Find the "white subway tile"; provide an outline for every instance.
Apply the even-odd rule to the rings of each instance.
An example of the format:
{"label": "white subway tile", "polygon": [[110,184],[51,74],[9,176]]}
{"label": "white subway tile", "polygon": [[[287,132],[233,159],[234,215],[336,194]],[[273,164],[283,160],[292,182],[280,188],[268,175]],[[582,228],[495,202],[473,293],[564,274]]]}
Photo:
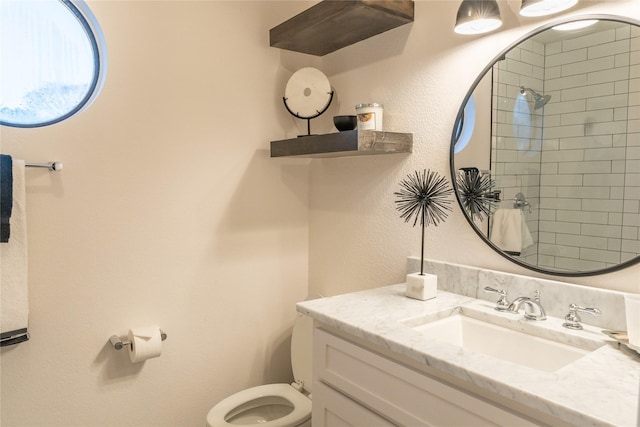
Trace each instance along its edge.
{"label": "white subway tile", "polygon": [[543,175],[552,174],[557,174],[558,172],[558,164],[556,163],[542,163],[540,167],[540,171]]}
{"label": "white subway tile", "polygon": [[624,187],[611,187],[611,193],[609,198],[612,199],[620,200],[624,200]]}
{"label": "white subway tile", "polygon": [[627,213],[623,213],[623,224],[626,226],[640,227],[640,214]]}
{"label": "white subway tile", "polygon": [[565,76],[577,74],[586,73],[609,69],[613,69],[615,64],[615,56],[608,56],[606,57],[579,61],[562,64],[562,75]]}
{"label": "white subway tile", "polygon": [[631,26],[629,25],[625,25],[620,27],[616,28],[616,40],[628,39],[631,38]]}
{"label": "white subway tile", "polygon": [[613,139],[612,135],[591,135],[589,136],[585,136],[569,138],[563,138],[560,140],[560,149],[563,150],[582,149],[589,148],[594,148],[613,147]]}
{"label": "white subway tile", "polygon": [[618,134],[622,134],[626,133],[627,127],[627,121],[612,121],[614,122],[591,123],[587,123],[585,127],[585,135],[603,135]]}
{"label": "white subway tile", "polygon": [[567,234],[560,234],[560,233],[556,235],[556,243],[561,244],[567,246],[582,247],[595,248],[593,249],[606,248],[607,246],[607,238],[600,237],[586,236]]}
{"label": "white subway tile", "polygon": [[607,250],[612,251],[620,251],[622,247],[622,241],[621,239],[617,239],[613,238],[615,239],[607,239]]}
{"label": "white subway tile", "polygon": [[592,99],[596,97],[602,97],[612,95],[614,95],[615,87],[614,82],[605,82],[607,83],[594,84],[587,86],[583,86],[575,88],[567,88],[562,90],[562,100],[565,101],[579,99]]}
{"label": "white subway tile", "polygon": [[628,67],[630,64],[630,58],[628,53],[623,53],[625,54],[621,54],[615,55],[614,64],[616,68],[621,67]]}
{"label": "white subway tile", "polygon": [[628,114],[629,116],[629,108],[620,107],[614,109],[614,120],[621,121],[625,120],[625,121],[629,119]]}
{"label": "white subway tile", "polygon": [[626,158],[632,160],[636,160],[640,159],[640,146],[636,145],[631,145],[631,143],[627,150],[627,154]]}
{"label": "white subway tile", "polygon": [[564,174],[578,174],[601,173],[611,173],[611,161],[583,161],[581,162],[564,162],[559,165],[559,172],[561,177],[563,173]]}
{"label": "white subway tile", "polygon": [[625,262],[630,261],[638,257],[638,253],[632,253],[622,252],[620,253],[621,257],[621,262]]}
{"label": "white subway tile", "polygon": [[577,112],[586,110],[586,106],[587,102],[586,99],[581,99],[566,101],[560,101],[558,96],[552,96],[553,103],[550,101],[545,107],[545,115]]}
{"label": "white subway tile", "polygon": [[638,240],[622,240],[621,243],[621,250],[628,253],[633,254],[634,254],[636,258],[640,253],[640,241]]}
{"label": "white subway tile", "polygon": [[556,256],[576,258],[580,257],[579,256],[579,249],[575,247],[555,245],[551,246],[552,245],[540,244],[540,252],[546,254]]}
{"label": "white subway tile", "polygon": [[623,53],[627,53],[629,50],[629,40],[620,40],[610,43],[600,44],[588,47],[588,51],[587,58],[592,59],[599,58]]}
{"label": "white subway tile", "polygon": [[557,213],[557,221],[562,222],[574,222],[596,224],[601,224],[605,225],[609,223],[609,214],[605,212],[572,211],[559,210]]}
{"label": "white subway tile", "polygon": [[545,48],[545,55],[549,56],[550,55],[558,54],[562,52],[562,41],[558,41],[554,42],[546,43]]}
{"label": "white subway tile", "polygon": [[621,227],[617,226],[604,225],[588,224],[581,224],[581,232],[575,234],[580,234],[588,236],[602,237],[611,238],[621,238]]}
{"label": "white subway tile", "polygon": [[547,55],[545,61],[545,65],[551,67],[560,65],[565,66],[566,64],[570,64],[579,62],[583,62],[587,60],[587,48],[567,52],[563,52],[556,54]]}
{"label": "white subway tile", "polygon": [[540,188],[540,197],[543,198],[557,198],[557,187],[551,186],[544,186]]}
{"label": "white subway tile", "polygon": [[608,217],[608,224],[610,225],[621,226],[623,223],[623,213],[619,212],[609,212]]}
{"label": "white subway tile", "polygon": [[590,211],[613,212],[623,212],[623,200],[597,199],[582,199],[582,210]]}
{"label": "white subway tile", "polygon": [[561,138],[580,137],[585,136],[585,129],[584,125],[573,125],[571,126],[565,126],[549,127],[545,129],[545,137],[552,138]]}
{"label": "white subway tile", "polygon": [[553,79],[562,77],[562,69],[560,65],[555,66],[551,67],[546,67],[544,70],[544,78],[545,82],[549,79]]}
{"label": "white subway tile", "polygon": [[[546,92],[555,91],[567,88],[572,88],[584,86],[588,84],[595,84],[612,81],[612,79],[605,79],[598,73],[604,73],[600,72],[588,74],[586,73],[573,75],[565,77],[551,78],[547,78],[544,83],[544,89]],[[589,80],[589,75],[593,75],[593,81]]]}
{"label": "white subway tile", "polygon": [[[586,100],[586,109],[589,110],[608,109],[606,108],[626,107],[628,104],[628,96],[625,94],[619,94],[615,95],[605,96],[592,97]],[[613,86],[611,88],[613,91]]]}
{"label": "white subway tile", "polygon": [[525,76],[532,76],[533,72],[533,66],[529,63],[524,62],[519,60],[515,60],[507,59],[506,69],[510,72]]}
{"label": "white subway tile", "polygon": [[616,160],[625,159],[626,153],[625,148],[621,147],[619,148],[597,148],[589,149],[585,150],[585,160],[589,161],[592,160]]}
{"label": "white subway tile", "polygon": [[640,228],[638,227],[631,227],[623,226],[622,229],[622,238],[625,239],[632,240],[636,240],[640,239]]}
{"label": "white subway tile", "polygon": [[540,232],[538,235],[538,242],[541,243],[551,244],[555,244],[555,238],[556,234],[554,233]]}
{"label": "white subway tile", "polygon": [[566,187],[558,187],[557,196],[562,198],[576,198],[580,199],[589,198],[594,198],[601,199],[610,197],[610,187],[606,186],[584,186],[580,187],[572,186],[568,186]]}
{"label": "white subway tile", "polygon": [[568,125],[585,124],[601,122],[609,122],[613,121],[614,113],[614,109],[605,109],[601,110],[571,113],[566,113],[561,115],[561,125],[565,126]]}
{"label": "white subway tile", "polygon": [[551,162],[556,163],[560,163],[573,161],[575,162],[584,160],[584,150],[560,150],[558,151],[543,152],[541,157],[543,163]]}
{"label": "white subway tile", "polygon": [[[620,68],[614,68],[597,71],[592,72],[581,75],[586,76],[585,81],[585,85],[597,84],[609,82],[623,81],[627,81],[629,77],[629,71],[628,67],[624,67]],[[576,76],[582,76],[580,75],[576,75]]]}
{"label": "white subway tile", "polygon": [[557,270],[566,270],[575,272],[576,271],[590,271],[599,270],[607,267],[607,264],[602,262],[563,258],[556,257],[554,260]]}
{"label": "white subway tile", "polygon": [[601,250],[585,248],[580,249],[580,259],[585,260],[599,261],[603,261],[607,263],[612,263],[616,264],[620,262],[620,256],[619,252],[615,251]]}
{"label": "white subway tile", "polygon": [[584,176],[583,180],[584,186],[596,186],[600,185],[605,186],[619,186],[621,187],[625,185],[625,174],[589,174]]}
{"label": "white subway tile", "polygon": [[577,37],[563,41],[562,44],[563,51],[573,50],[601,44],[608,44],[611,42],[615,42],[616,38],[616,34],[614,29],[592,33],[579,37]]}
{"label": "white subway tile", "polygon": [[630,87],[629,80],[623,80],[619,81],[615,81],[615,94],[629,94],[629,89]]}
{"label": "white subway tile", "polygon": [[541,197],[540,204],[541,208],[553,210],[553,209],[574,210],[578,211],[582,209],[581,200],[577,199],[555,198],[551,198]]}
{"label": "white subway tile", "polygon": [[624,173],[626,172],[625,168],[626,168],[624,160],[615,160],[610,163],[612,163],[611,172],[614,173]]}
{"label": "white subway tile", "polygon": [[640,200],[624,200],[623,207],[623,212],[626,213],[640,213]]}
{"label": "white subway tile", "polygon": [[529,39],[532,40],[532,45],[531,47],[533,52],[543,56],[544,58],[545,52],[545,44],[541,42],[537,41],[533,41],[533,39]]}

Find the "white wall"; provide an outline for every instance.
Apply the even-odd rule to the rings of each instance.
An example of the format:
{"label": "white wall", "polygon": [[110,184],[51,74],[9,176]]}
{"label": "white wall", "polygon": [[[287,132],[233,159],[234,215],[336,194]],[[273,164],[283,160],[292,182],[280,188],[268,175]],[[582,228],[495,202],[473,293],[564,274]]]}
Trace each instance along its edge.
{"label": "white wall", "polygon": [[[210,407],[231,393],[263,382],[290,381],[289,338],[295,314],[294,303],[306,297],[308,280],[308,167],[297,162],[269,159],[269,140],[280,138],[291,122],[279,101],[284,84],[294,70],[283,67],[279,50],[268,47],[268,30],[305,4],[258,2],[230,2],[94,1],[89,4],[105,31],[110,65],[103,92],[93,106],[70,121],[42,129],[1,129],[2,152],[31,161],[61,160],[66,167],[60,173],[28,169],[27,178],[31,341],[2,351],[2,426],[201,426]],[[161,357],[133,366],[124,351],[118,353],[106,343],[111,334],[126,335],[129,327],[158,324],[169,334]]]}
{"label": "white wall", "polygon": [[[309,2],[241,1],[160,2],[90,1],[106,35],[110,56],[108,81],[96,104],[73,120],[47,128],[27,130],[1,128],[2,151],[30,161],[64,160],[66,169],[59,173],[28,171],[31,342],[2,350],[2,420],[4,426],[201,426],[209,407],[230,393],[257,383],[289,380],[288,339],[293,318],[293,303],[305,297],[308,288],[328,295],[400,282],[404,279],[406,256],[419,254],[419,231],[400,220],[392,199],[400,180],[415,169],[429,168],[448,175],[449,140],[454,117],[468,87],[494,54],[542,20],[525,21],[520,27],[513,11],[519,1],[500,2],[507,25],[496,34],[473,38],[454,35],[451,29],[459,1],[417,1],[416,22],[321,58],[268,48],[268,29],[306,8]],[[280,101],[289,75],[302,66],[317,66],[329,76],[338,96],[328,113],[311,124],[313,132],[332,131],[331,115],[352,112],[355,104],[368,101],[384,102],[386,123],[390,129],[415,133],[413,155],[313,160],[268,158],[269,141],[296,135],[305,125],[287,115]],[[427,230],[428,258],[528,274],[485,248],[456,207],[446,224]],[[136,366],[107,345],[108,336],[152,323],[160,324],[169,334],[162,357]],[[592,286],[631,290],[637,288],[639,266],[619,273],[572,281]],[[637,0],[597,1],[589,10],[640,15]]]}
{"label": "white wall", "polygon": [[[402,221],[395,209],[393,192],[397,191],[400,180],[413,171],[428,168],[449,176],[449,143],[456,113],[468,89],[482,69],[503,49],[549,19],[525,19],[518,16],[519,1],[499,2],[504,22],[503,28],[489,35],[473,37],[455,35],[452,31],[459,1],[416,1],[416,22],[323,57],[321,68],[329,75],[340,105],[333,112],[348,114],[356,103],[372,101],[385,104],[385,124],[389,130],[414,133],[414,153],[409,155],[314,160],[311,166],[310,211],[310,285],[313,290],[326,294],[334,294],[404,281],[407,256],[420,256],[420,232]],[[445,224],[427,229],[426,258],[541,277],[545,277],[511,263],[487,247],[470,228],[457,205]],[[636,266],[604,276],[562,279],[568,282],[617,290],[640,292],[640,267]],[[614,1],[581,1],[577,7],[566,13],[552,18],[584,13],[620,14],[640,19],[640,2],[633,0]]]}

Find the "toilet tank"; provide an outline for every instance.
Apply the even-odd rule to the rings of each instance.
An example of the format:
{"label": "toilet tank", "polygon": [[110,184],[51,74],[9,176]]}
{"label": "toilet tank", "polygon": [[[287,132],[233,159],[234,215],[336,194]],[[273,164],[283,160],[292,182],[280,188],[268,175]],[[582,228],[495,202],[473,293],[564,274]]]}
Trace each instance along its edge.
{"label": "toilet tank", "polygon": [[[291,360],[294,379],[298,382],[302,381],[303,387],[308,393],[312,393],[312,353],[313,345],[312,341],[313,335],[313,319],[307,316],[297,313],[293,329],[291,341]],[[312,295],[305,300],[320,298],[320,295]]]}

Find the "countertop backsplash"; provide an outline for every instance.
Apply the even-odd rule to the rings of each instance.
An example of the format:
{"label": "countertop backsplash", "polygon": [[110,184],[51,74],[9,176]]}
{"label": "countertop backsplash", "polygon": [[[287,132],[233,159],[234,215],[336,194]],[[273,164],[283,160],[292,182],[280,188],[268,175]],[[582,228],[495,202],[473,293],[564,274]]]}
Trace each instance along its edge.
{"label": "countertop backsplash", "polygon": [[[585,307],[593,307],[601,310],[601,315],[595,316],[585,313],[579,313],[583,323],[612,330],[626,330],[624,293],[610,290],[588,287],[569,283],[526,276],[431,260],[425,260],[424,271],[438,276],[438,289],[466,296],[494,302],[498,299],[498,295],[484,291],[485,286],[506,290],[509,302],[520,296],[533,297],[536,290],[540,291],[541,295],[540,300],[548,316],[564,318],[568,312],[568,308],[571,303]],[[408,257],[407,272],[411,274],[420,270],[419,258]]]}

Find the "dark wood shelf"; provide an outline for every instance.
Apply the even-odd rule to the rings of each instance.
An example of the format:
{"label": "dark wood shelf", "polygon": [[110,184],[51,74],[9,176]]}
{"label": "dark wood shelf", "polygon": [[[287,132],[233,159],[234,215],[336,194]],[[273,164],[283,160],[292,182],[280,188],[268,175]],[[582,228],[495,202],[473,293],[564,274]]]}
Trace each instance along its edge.
{"label": "dark wood shelf", "polygon": [[292,139],[280,140],[271,142],[271,157],[277,157],[294,156],[315,158],[322,157],[339,157],[381,154],[412,153],[413,134],[379,131],[363,131],[353,130],[329,134],[305,136]]}
{"label": "dark wood shelf", "polygon": [[324,0],[281,24],[270,30],[270,46],[318,56],[322,56],[365,39],[414,21],[414,2],[405,0],[388,0],[384,1],[370,0]]}

